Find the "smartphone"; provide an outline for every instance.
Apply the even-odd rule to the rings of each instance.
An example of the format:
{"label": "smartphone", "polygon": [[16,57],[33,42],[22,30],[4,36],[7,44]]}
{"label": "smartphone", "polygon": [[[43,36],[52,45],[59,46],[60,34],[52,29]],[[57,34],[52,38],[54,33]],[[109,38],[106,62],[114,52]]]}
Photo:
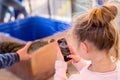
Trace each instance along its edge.
{"label": "smartphone", "polygon": [[63,55],[64,59],[66,62],[72,59],[68,57],[70,54],[70,50],[68,46],[67,42],[65,38],[63,38],[58,40],[57,41],[57,42],[61,51],[61,52]]}

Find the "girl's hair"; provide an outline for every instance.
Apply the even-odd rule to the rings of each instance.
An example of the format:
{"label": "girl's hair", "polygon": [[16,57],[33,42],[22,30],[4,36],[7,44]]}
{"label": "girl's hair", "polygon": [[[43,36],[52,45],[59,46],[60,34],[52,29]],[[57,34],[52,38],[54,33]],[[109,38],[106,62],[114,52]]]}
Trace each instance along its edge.
{"label": "girl's hair", "polygon": [[118,55],[119,49],[119,39],[118,32],[115,25],[114,25],[113,21],[117,14],[117,8],[115,6],[111,5],[104,5],[101,7],[97,7],[91,10],[91,12],[80,17],[75,21],[74,30],[73,28],[73,33],[77,40],[78,41],[82,42],[86,40],[94,44],[97,49],[100,50],[104,50],[110,52],[108,51],[112,48],[114,48],[115,52],[115,59],[118,60],[119,58],[119,53]]}

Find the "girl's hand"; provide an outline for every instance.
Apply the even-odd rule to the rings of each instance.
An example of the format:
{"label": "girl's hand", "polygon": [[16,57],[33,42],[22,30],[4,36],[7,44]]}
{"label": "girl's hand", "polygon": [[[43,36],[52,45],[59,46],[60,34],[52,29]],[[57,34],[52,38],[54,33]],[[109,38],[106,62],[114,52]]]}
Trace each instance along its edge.
{"label": "girl's hand", "polygon": [[69,46],[71,54],[70,56],[69,54],[69,58],[72,58],[72,62],[76,63],[80,61],[81,57],[77,54],[75,52],[72,47],[73,46]]}
{"label": "girl's hand", "polygon": [[[70,51],[71,55],[69,55],[69,58],[72,58],[72,61],[76,63],[77,62],[79,62],[80,58],[80,56],[76,54],[75,53],[73,49],[69,44],[68,42],[68,44]],[[63,54],[62,54],[60,49],[58,44],[58,47],[57,60],[65,61],[64,60]]]}
{"label": "girl's hand", "polygon": [[62,52],[61,53],[60,47],[58,41],[56,41],[57,49],[57,60],[64,61],[65,63],[64,58]]}
{"label": "girl's hand", "polygon": [[59,45],[58,47],[57,51],[58,49],[57,56],[57,60],[65,61],[64,60],[64,58],[60,50]]}
{"label": "girl's hand", "polygon": [[29,46],[30,48],[31,42],[29,42],[25,45],[26,46],[16,52],[18,54],[20,58],[20,60],[26,60],[30,58],[31,56],[31,55],[27,53]]}
{"label": "girl's hand", "polygon": [[68,56],[70,57],[68,58],[72,58],[72,62],[74,63],[78,63],[80,60],[81,59],[79,55],[72,54]]}
{"label": "girl's hand", "polygon": [[61,52],[58,52],[57,55],[57,60],[59,60],[64,61],[64,60],[63,56]]}

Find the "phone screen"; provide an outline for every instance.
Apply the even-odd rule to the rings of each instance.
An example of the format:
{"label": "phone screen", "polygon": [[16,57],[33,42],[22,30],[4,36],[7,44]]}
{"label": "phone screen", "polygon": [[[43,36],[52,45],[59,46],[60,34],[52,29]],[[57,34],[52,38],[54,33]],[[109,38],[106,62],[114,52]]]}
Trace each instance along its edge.
{"label": "phone screen", "polygon": [[65,38],[61,38],[63,39],[60,39],[57,41],[61,51],[64,57],[65,62],[66,61],[70,61],[68,60],[72,59],[67,56],[70,55],[70,51],[66,41]]}

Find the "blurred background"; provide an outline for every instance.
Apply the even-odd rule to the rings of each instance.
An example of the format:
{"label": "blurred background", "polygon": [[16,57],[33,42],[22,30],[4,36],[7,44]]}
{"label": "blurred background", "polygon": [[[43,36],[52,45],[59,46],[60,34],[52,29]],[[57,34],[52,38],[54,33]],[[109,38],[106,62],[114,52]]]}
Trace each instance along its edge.
{"label": "blurred background", "polygon": [[[22,0],[21,3],[25,8],[28,13],[29,16],[38,16],[50,18],[58,20],[66,21],[70,22],[73,15],[81,14],[89,10],[92,6],[92,0]],[[10,17],[12,16],[12,18],[10,19],[15,20],[14,17],[14,16],[13,10],[14,12],[14,8],[10,6],[9,5],[9,10],[10,10],[5,13],[6,14],[5,17],[4,21],[7,22],[8,22]],[[23,18],[23,14],[19,14],[19,19],[22,18]],[[10,15],[10,12],[11,11],[13,14],[13,15],[11,13]]]}

